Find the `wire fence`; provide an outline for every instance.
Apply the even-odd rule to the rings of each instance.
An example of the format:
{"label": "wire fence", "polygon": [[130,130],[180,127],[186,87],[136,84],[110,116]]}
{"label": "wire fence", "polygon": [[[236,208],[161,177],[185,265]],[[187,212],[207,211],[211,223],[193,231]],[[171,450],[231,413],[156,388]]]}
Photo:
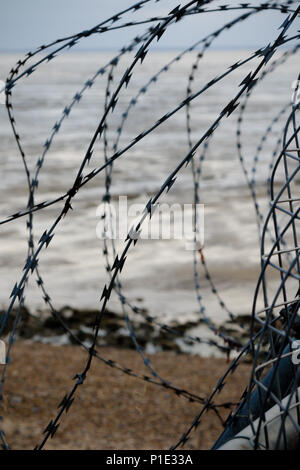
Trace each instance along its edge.
{"label": "wire fence", "polygon": [[[248,103],[258,84],[299,51],[299,33],[290,34],[290,29],[299,19],[300,8],[297,1],[272,2],[255,4],[221,5],[215,0],[190,1],[178,6],[166,15],[135,20],[134,15],[148,4],[163,3],[163,0],[143,0],[89,29],[42,46],[29,53],[12,68],[5,82],[6,107],[12,130],[23,164],[27,182],[28,198],[26,208],[0,219],[0,226],[24,217],[28,232],[27,256],[22,276],[17,280],[11,293],[7,311],[2,315],[0,329],[1,337],[9,323],[14,309],[16,311],[9,336],[6,360],[1,376],[1,401],[7,371],[25,301],[25,293],[29,278],[35,275],[46,307],[73,341],[86,350],[86,361],[83,369],[75,373],[68,392],[59,403],[58,410],[45,428],[36,449],[43,449],[49,438],[53,438],[62,420],[71,407],[79,387],[84,385],[94,358],[135,378],[155,385],[199,404],[201,408],[192,423],[187,423],[187,430],[170,449],[174,450],[186,443],[199,426],[205,412],[209,411],[217,414],[224,431],[213,448],[218,448],[237,436],[252,448],[289,448],[299,442],[299,414],[298,403],[299,371],[292,359],[295,355],[294,341],[299,337],[299,246],[297,232],[298,211],[297,182],[300,153],[297,113],[299,106],[296,87],[293,99],[283,107],[267,126],[257,146],[250,172],[247,168],[244,156],[243,126]],[[120,277],[121,272],[138,242],[143,222],[151,216],[162,198],[177,183],[176,178],[185,167],[190,165],[194,191],[193,196],[195,205],[199,202],[203,163],[220,123],[237,114],[236,151],[254,204],[261,247],[261,268],[253,301],[250,331],[242,319],[235,314],[223,299],[211,274],[202,246],[193,251],[194,283],[199,310],[199,321],[216,335],[217,340],[183,333],[145,312],[126,297]],[[51,298],[39,266],[39,259],[51,242],[60,223],[72,214],[72,199],[99,174],[106,176],[102,200],[108,210],[103,213],[104,234],[110,230],[112,223],[110,208],[112,179],[119,160],[123,160],[132,148],[185,107],[186,114],[186,130],[189,149],[178,165],[172,168],[160,188],[147,202],[140,220],[129,231],[122,251],[118,254],[114,239],[104,236],[103,253],[109,278],[100,295],[100,306],[94,322],[93,339],[89,345],[77,337],[57,309]],[[60,117],[53,126],[32,172],[14,114],[13,93],[20,81],[31,75],[42,65],[51,61],[87,37],[143,24],[147,27],[144,33],[137,36],[87,81],[64,108]],[[203,343],[228,355],[233,351],[235,356],[209,397],[200,392],[196,394],[176,386],[160,375],[139,343],[132,319],[136,317],[167,332],[175,338],[179,336],[191,342]],[[36,204],[36,194],[42,169],[48,153],[64,123],[85,93],[100,77],[106,81],[104,106],[71,188],[52,200]],[[201,65],[201,61],[216,39],[226,31],[266,11],[282,12],[283,21],[273,41],[232,65],[201,88],[193,91],[194,78]],[[138,65],[142,65],[152,45],[163,37],[169,27],[194,15],[222,15],[226,11],[236,11],[237,17],[178,54],[147,82],[131,99],[125,111],[119,112],[118,99],[129,85]],[[172,66],[193,50],[198,52],[188,77],[186,98],[123,147],[120,146],[122,132],[140,98],[145,95]],[[116,291],[131,339],[149,374],[143,375],[102,356],[97,348],[97,341],[112,293]],[[195,141],[192,134],[192,104],[232,73],[246,64],[252,66],[252,71],[243,79],[238,90],[233,89],[226,105],[207,127],[206,131]],[[273,140],[273,127],[287,114],[285,126],[275,142],[267,183],[270,208],[266,218],[259,206],[256,177],[260,157],[267,139]],[[226,402],[215,404],[214,399],[222,390],[245,356],[251,358],[252,370],[247,389],[239,404]],[[241,342],[216,325],[206,306],[199,279],[205,277],[220,307],[230,321],[238,325],[248,337],[246,344]],[[51,206],[62,206],[62,210],[37,243],[35,239],[35,213]],[[94,148],[101,138],[103,145],[104,162],[92,170]],[[109,115],[119,113],[121,120],[114,140],[110,139]],[[115,77],[121,57],[135,53],[128,67],[117,81]],[[232,409],[229,418],[224,422],[219,409]],[[4,430],[0,430],[2,448],[9,449]],[[194,216],[194,233],[200,231],[196,210]],[[274,292],[274,270],[278,279]],[[276,415],[270,415],[275,405],[278,409]],[[274,432],[276,418],[280,421]],[[293,428],[287,430],[287,421]],[[257,307],[262,301],[264,308]],[[296,438],[290,439],[294,431]]]}

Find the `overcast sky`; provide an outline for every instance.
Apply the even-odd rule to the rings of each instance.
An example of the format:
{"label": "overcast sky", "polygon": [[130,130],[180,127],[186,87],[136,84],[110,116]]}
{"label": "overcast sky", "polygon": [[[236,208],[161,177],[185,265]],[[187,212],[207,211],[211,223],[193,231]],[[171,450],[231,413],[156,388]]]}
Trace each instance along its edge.
{"label": "overcast sky", "polygon": [[[0,26],[0,51],[27,51],[47,42],[93,27],[101,21],[135,3],[133,0],[0,0],[1,9]],[[259,47],[271,41],[280,25],[286,16],[280,13],[264,12],[255,15],[247,21],[233,30],[225,33],[220,41],[215,42],[215,47],[222,48],[248,48]],[[226,21],[236,17],[243,12],[236,11],[225,13],[210,13],[202,15],[195,15],[172,26],[158,44],[160,49],[181,49],[190,45],[207,34],[213,31]],[[128,28],[85,39],[81,41],[77,49],[96,50],[118,49],[147,27],[143,26]],[[158,3],[153,0],[140,11],[134,14],[130,13],[124,16],[124,22],[136,19],[147,18],[168,12],[179,4],[179,0],[162,0]],[[237,0],[217,1],[212,4],[224,4],[239,5]],[[187,4],[187,0],[182,0],[181,5]]]}

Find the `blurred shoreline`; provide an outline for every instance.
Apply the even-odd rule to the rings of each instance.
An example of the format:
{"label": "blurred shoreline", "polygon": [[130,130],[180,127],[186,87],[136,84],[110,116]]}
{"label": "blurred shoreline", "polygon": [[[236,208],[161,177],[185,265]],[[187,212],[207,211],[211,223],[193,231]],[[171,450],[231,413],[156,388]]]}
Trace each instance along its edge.
{"label": "blurred shoreline", "polygon": [[[102,347],[115,347],[119,349],[127,349],[136,350],[136,343],[147,354],[152,355],[159,352],[170,351],[179,354],[187,353],[205,357],[227,357],[235,355],[235,350],[228,351],[228,345],[219,338],[208,337],[205,341],[205,334],[200,336],[192,335],[195,330],[207,328],[202,318],[183,317],[180,321],[174,319],[166,323],[161,323],[158,318],[151,317],[147,311],[140,308],[138,312],[132,313],[126,318],[121,314],[106,310],[101,320],[96,345]],[[99,311],[93,310],[80,310],[65,306],[52,314],[48,311],[38,311],[32,314],[24,305],[18,314],[15,308],[11,313],[3,334],[3,340],[9,344],[14,326],[16,325],[13,336],[15,342],[23,341],[58,346],[73,345],[82,346],[88,350],[94,340],[94,325]],[[220,330],[227,335],[237,344],[243,345],[248,339],[247,332],[231,320],[220,326]],[[237,320],[246,326],[250,324],[251,316],[241,316]],[[6,313],[0,311],[1,317]]]}

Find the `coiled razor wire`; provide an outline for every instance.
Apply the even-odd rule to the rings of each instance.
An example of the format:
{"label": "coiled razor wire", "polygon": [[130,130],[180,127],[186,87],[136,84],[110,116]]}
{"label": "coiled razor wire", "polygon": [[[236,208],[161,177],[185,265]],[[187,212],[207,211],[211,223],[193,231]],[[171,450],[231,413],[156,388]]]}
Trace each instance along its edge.
{"label": "coiled razor wire", "polygon": [[[249,425],[254,434],[248,438],[252,448],[269,448],[266,413],[275,403],[279,406],[282,423],[274,447],[289,446],[284,424],[288,417],[299,433],[299,415],[296,421],[289,408],[295,395],[298,403],[299,374],[291,359],[291,344],[300,332],[297,312],[300,301],[299,248],[296,223],[299,218],[297,203],[300,199],[293,194],[300,158],[297,118],[298,103],[288,103],[272,120],[262,137],[254,157],[250,176],[243,157],[241,127],[247,103],[257,85],[269,73],[276,73],[277,67],[285,63],[299,48],[299,34],[289,35],[289,27],[299,19],[300,8],[297,1],[272,2],[256,4],[220,5],[214,0],[193,0],[177,6],[167,15],[128,21],[126,17],[143,9],[146,4],[163,4],[163,0],[143,0],[89,29],[44,45],[29,53],[12,68],[6,80],[5,89],[8,116],[26,174],[28,190],[28,202],[25,208],[0,220],[0,226],[27,215],[26,224],[29,231],[27,256],[22,277],[17,281],[11,293],[9,307],[1,319],[0,330],[1,336],[15,306],[16,314],[9,338],[6,364],[2,372],[0,396],[2,400],[5,376],[21,315],[28,279],[34,272],[45,303],[66,333],[87,352],[86,364],[82,370],[74,376],[75,383],[59,404],[59,410],[44,430],[44,436],[35,449],[42,450],[48,439],[54,436],[62,419],[73,403],[78,387],[84,383],[94,357],[109,366],[120,370],[126,374],[164,388],[202,405],[201,410],[172,449],[185,444],[194,430],[198,428],[204,413],[209,410],[215,412],[225,428],[214,448],[218,448]],[[261,270],[253,302],[252,319],[248,342],[243,345],[222,331],[211,319],[203,300],[199,278],[199,261],[220,307],[246,331],[246,327],[225,303],[209,271],[203,247],[194,251],[194,282],[199,308],[199,324],[201,320],[224,342],[182,334],[131,303],[124,294],[120,274],[138,240],[143,222],[155,212],[160,198],[172,188],[180,171],[191,163],[195,205],[200,201],[201,168],[209,146],[221,122],[235,112],[236,108],[240,110],[237,125],[237,152],[254,204],[261,243]],[[118,254],[113,238],[104,237],[103,254],[109,279],[101,294],[99,312],[95,319],[93,338],[89,347],[73,333],[54,306],[38,265],[44,249],[50,245],[60,222],[70,213],[72,200],[80,190],[100,173],[105,174],[105,190],[101,200],[109,207],[114,167],[120,158],[125,158],[127,151],[182,109],[186,108],[187,153],[146,204],[142,217],[129,231],[123,251]],[[14,116],[12,93],[20,80],[31,75],[43,64],[53,60],[65,50],[70,49],[86,37],[143,24],[150,25],[142,35],[136,37],[87,81],[64,108],[61,117],[55,123],[32,172],[29,168],[21,136]],[[138,342],[128,309],[134,315],[172,334],[190,341],[207,344],[229,355],[231,350],[236,350],[236,356],[208,398],[202,393],[194,394],[172,384],[155,370]],[[52,200],[36,204],[35,195],[46,156],[57,134],[61,131],[64,122],[89,88],[103,75],[107,75],[104,109],[78,170],[75,180],[68,191]],[[114,140],[110,146],[109,127],[109,112],[117,113],[119,96],[128,85],[137,65],[143,63],[154,40],[159,41],[170,26],[193,15],[219,14],[236,10],[239,16],[195,43],[175,57],[147,82],[131,100],[125,112],[120,114],[121,121]],[[239,61],[198,90],[192,91],[194,76],[205,53],[223,32],[234,27],[254,15],[270,10],[279,11],[284,15],[284,20],[274,41]],[[120,138],[125,124],[138,101],[158,79],[186,54],[197,49],[197,57],[188,78],[186,98],[124,147],[120,149]],[[113,289],[117,293],[130,336],[151,376],[142,375],[109,359],[103,358],[97,350],[97,338]],[[201,136],[193,142],[191,135],[191,104],[205,92],[236,70],[255,59],[259,60],[258,65],[246,76],[220,113]],[[268,180],[268,193],[271,199],[269,211],[265,219],[259,207],[255,190],[257,167],[262,149],[274,126],[288,112],[290,113],[282,134],[278,136],[270,165],[271,174]],[[227,402],[215,404],[214,399],[222,390],[228,377],[234,372],[245,355],[252,355],[253,367],[248,386],[239,404],[224,423],[218,408],[233,408],[236,404]],[[62,202],[64,208],[36,243],[34,232],[34,213]],[[135,58],[117,83],[113,76],[123,55],[136,50]],[[89,172],[86,167],[92,163],[96,142],[103,137],[104,163]],[[279,288],[270,294],[267,279],[270,269],[279,273]],[[112,213],[106,211],[103,216],[104,235],[112,227]],[[294,41],[296,45],[275,59],[275,52]],[[284,173],[284,183],[280,190],[275,190],[276,176]],[[4,431],[0,429],[0,438],[4,450],[9,448]],[[259,311],[256,306],[260,296],[264,303],[264,309]],[[194,215],[195,234],[199,229],[196,211]],[[273,247],[265,249],[267,234]],[[277,210],[285,217],[279,226]],[[282,398],[289,396],[288,401],[282,406]],[[261,427],[264,432],[264,443],[261,442]],[[281,366],[288,361],[288,372]],[[279,145],[283,148],[278,155]],[[271,366],[269,372],[262,374]]]}

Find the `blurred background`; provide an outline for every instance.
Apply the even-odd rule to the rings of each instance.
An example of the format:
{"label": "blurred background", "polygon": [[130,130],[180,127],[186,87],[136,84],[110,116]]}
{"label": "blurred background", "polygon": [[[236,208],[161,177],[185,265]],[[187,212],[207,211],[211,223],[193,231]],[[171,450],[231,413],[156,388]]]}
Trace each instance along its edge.
{"label": "blurred background", "polygon": [[[205,205],[205,244],[203,253],[216,286],[228,308],[236,315],[249,315],[260,262],[256,214],[236,148],[237,109],[218,129],[201,165],[200,188],[200,203]],[[184,50],[244,12],[237,10],[228,12],[215,12],[187,17],[171,26],[159,42],[154,44],[142,65],[137,66],[128,87],[122,91],[115,112],[109,117],[108,142],[111,157],[123,116],[133,98],[138,95],[137,103],[131,109],[123,126],[118,148],[123,148],[139,134],[150,127],[164,114],[175,108],[186,95],[188,79],[202,44],[174,61]],[[64,109],[86,82],[115,57],[119,50],[150,26],[142,24],[82,39],[75,47],[39,67],[35,73],[20,80],[14,90],[12,99],[14,114],[27,157],[28,166],[33,169],[55,124],[61,117]],[[67,306],[80,309],[97,309],[103,286],[107,279],[101,241],[95,236],[99,217],[96,212],[104,193],[104,176],[101,172],[74,198],[73,211],[62,221],[50,246],[40,256],[39,267],[56,308]],[[185,240],[141,240],[129,254],[121,278],[127,298],[163,321],[175,320],[181,322],[199,319],[199,305],[194,289],[193,253],[185,249]],[[0,24],[0,80],[5,80],[12,66],[29,51],[54,40],[89,28],[132,4],[127,0],[113,0],[109,2],[69,0],[46,2],[13,0],[2,5]],[[265,213],[268,203],[266,185],[275,142],[282,128],[286,114],[279,112],[291,101],[293,80],[297,78],[298,55],[292,53],[289,60],[258,84],[246,108],[241,128],[244,143],[242,151],[245,166],[254,180],[261,212]],[[115,203],[119,196],[128,196],[130,202],[145,204],[189,150],[186,132],[186,112],[184,108],[118,159],[114,167],[111,190]],[[107,74],[98,74],[93,87],[86,90],[54,138],[39,176],[39,184],[36,190],[36,202],[52,199],[64,193],[71,187],[82,159],[101,116],[105,100]],[[220,35],[206,52],[194,74],[191,90],[196,91],[236,62],[246,58],[256,49],[267,46],[278,33],[278,29],[286,16],[279,12],[267,11],[254,15]],[[0,169],[1,173],[0,200],[1,219],[27,206],[27,185],[23,165],[13,137],[6,110],[3,104],[0,108]],[[191,105],[191,135],[193,142],[200,138],[216,116],[238,91],[240,82],[259,62],[255,59],[232,73],[193,101]],[[1,226],[0,267],[1,284],[0,305],[5,310],[13,285],[21,276],[27,253],[26,217]],[[193,185],[191,167],[181,170],[174,187],[160,202],[188,204],[193,202]],[[204,274],[199,272],[199,281],[207,314],[219,325],[228,320]],[[137,12],[123,15],[123,23],[164,15],[177,6],[177,2],[165,0],[158,3],[152,2]],[[55,205],[34,214],[34,232],[36,242],[54,220],[62,206]],[[32,275],[26,290],[25,304],[32,313],[46,308],[42,295]],[[122,56],[112,78],[110,86],[113,91],[133,58],[133,52]],[[90,170],[104,161],[103,146],[100,142],[90,164]],[[113,294],[109,307],[115,312],[122,312],[117,296]],[[278,114],[278,120],[273,125],[266,141],[260,142],[267,127]],[[139,91],[159,72],[158,78],[147,86],[147,94]],[[277,61],[287,49],[282,48],[272,58]],[[192,333],[202,335],[204,326],[198,325]],[[203,354],[210,354],[202,344],[195,349]],[[117,249],[124,248],[124,240],[116,240]],[[201,146],[196,157],[198,163],[203,151]],[[161,70],[172,61],[168,71]],[[231,5],[238,6],[240,2],[232,1]],[[254,161],[260,146],[259,159]],[[214,2],[214,7],[223,3]]]}

